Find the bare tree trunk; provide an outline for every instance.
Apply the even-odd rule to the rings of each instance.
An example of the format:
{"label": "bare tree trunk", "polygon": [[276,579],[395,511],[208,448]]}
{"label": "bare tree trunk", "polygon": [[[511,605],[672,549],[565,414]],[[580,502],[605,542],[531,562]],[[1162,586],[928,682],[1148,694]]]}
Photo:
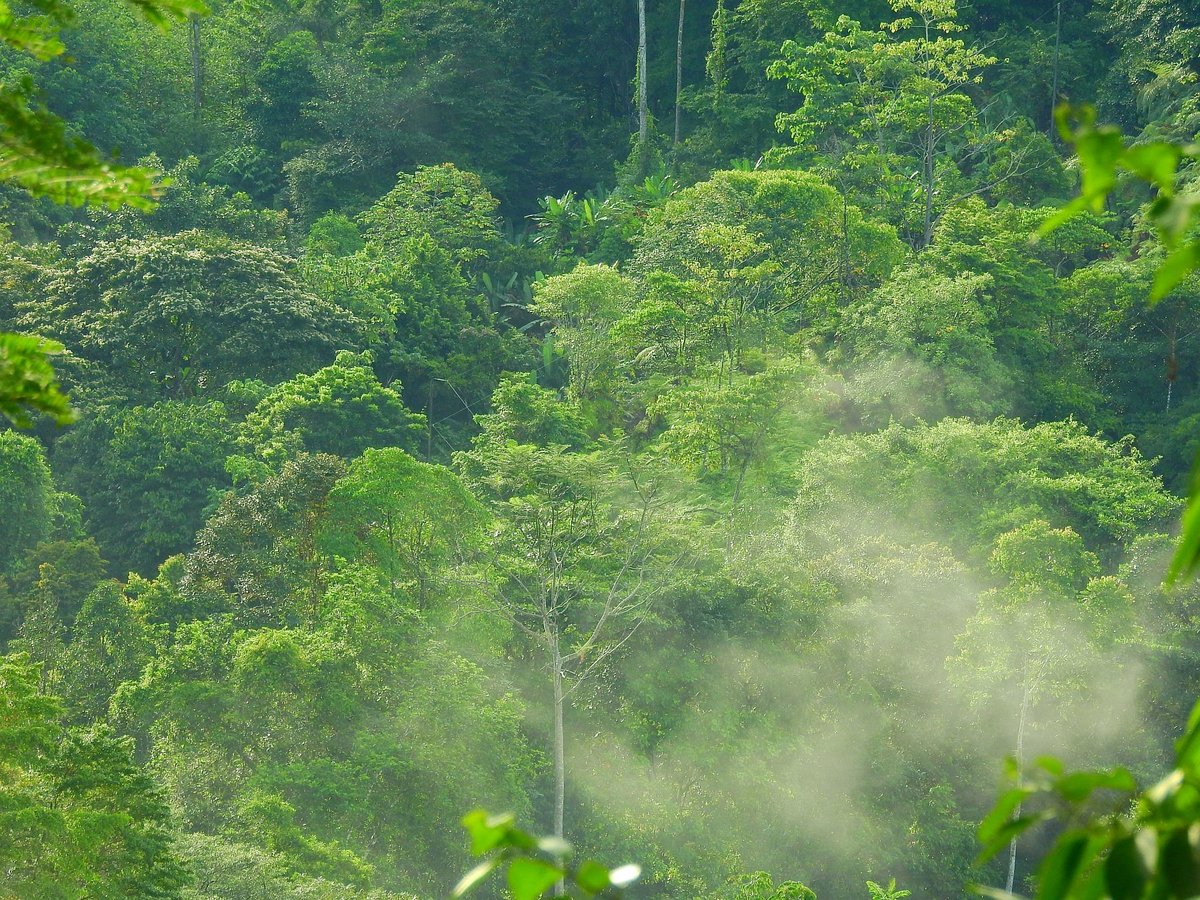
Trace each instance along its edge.
{"label": "bare tree trunk", "polygon": [[1052,141],[1054,140],[1055,130],[1055,112],[1058,100],[1060,65],[1060,54],[1062,11],[1062,5],[1061,0],[1056,5],[1056,25],[1052,88],[1050,102],[1050,115],[1048,131]]}
{"label": "bare tree trunk", "polygon": [[639,38],[637,67],[638,71],[639,142],[639,154],[644,154],[648,136],[647,79],[647,58],[646,15],[645,0],[638,0]]}
{"label": "bare tree trunk", "polygon": [[188,41],[191,60],[193,88],[193,114],[195,121],[200,121],[204,100],[204,76],[203,61],[200,37],[200,28],[199,17],[195,14],[191,14],[188,20]]}
{"label": "bare tree trunk", "polygon": [[554,759],[555,781],[554,815],[553,832],[554,836],[560,839],[564,839],[565,781],[565,758],[563,713],[565,700],[563,682],[563,660],[556,640],[553,649],[554,732],[553,747]]}
{"label": "bare tree trunk", "polygon": [[842,186],[842,218],[841,253],[839,263],[839,270],[840,301],[843,308],[849,305],[848,294],[850,272],[850,258],[848,223],[848,198],[846,189]]}
{"label": "bare tree trunk", "polygon": [[922,247],[927,247],[932,243],[933,220],[933,208],[935,168],[934,164],[935,146],[935,125],[933,96],[928,98],[928,115],[929,121],[926,139],[923,179],[924,177],[924,206],[923,239]]}
{"label": "bare tree trunk", "polygon": [[676,79],[674,146],[679,147],[681,136],[681,109],[680,105],[683,82],[683,56],[685,13],[686,0],[680,0],[677,39]]}
{"label": "bare tree trunk", "polygon": [[[563,681],[563,663],[556,634],[553,643],[553,704],[554,730],[553,745],[555,785],[553,834],[560,840],[564,840],[565,796],[565,745],[563,716],[565,699]],[[564,881],[559,881],[555,889],[556,895],[562,896],[566,893]]]}
{"label": "bare tree trunk", "polygon": [[[1027,715],[1033,687],[1030,681],[1028,671],[1025,672],[1022,701],[1020,708],[1016,748],[1016,758],[1019,773],[1023,764],[1023,746]],[[1010,843],[1009,861],[1006,885],[1006,891],[1012,894],[1015,878],[1017,855],[1017,839],[1014,835]],[[1013,814],[1013,819],[1019,819],[1021,812],[1021,807],[1019,803]]]}

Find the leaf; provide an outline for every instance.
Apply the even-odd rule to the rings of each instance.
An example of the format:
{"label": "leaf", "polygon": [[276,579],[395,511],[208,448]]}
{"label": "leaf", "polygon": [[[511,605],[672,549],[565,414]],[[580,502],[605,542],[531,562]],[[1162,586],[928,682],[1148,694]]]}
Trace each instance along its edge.
{"label": "leaf", "polygon": [[[1196,769],[1200,760],[1196,758],[1200,749],[1200,701],[1197,701],[1190,714],[1185,732],[1176,743],[1177,763],[1180,768]],[[1197,492],[1193,491],[1193,496],[1197,496]]]}
{"label": "leaf", "polygon": [[1070,803],[1079,803],[1086,799],[1096,790],[1108,790],[1130,792],[1136,790],[1136,783],[1132,775],[1122,767],[1106,772],[1078,772],[1067,775],[1058,780],[1054,786],[1057,793]]}
{"label": "leaf", "polygon": [[61,344],[26,335],[0,334],[0,416],[7,417],[16,427],[31,427],[33,423],[27,410],[35,410],[52,416],[58,424],[66,424],[74,420],[74,412],[62,392],[48,358],[64,352]]}
{"label": "leaf", "polygon": [[1040,237],[1048,234],[1086,210],[1089,205],[1088,199],[1082,196],[1076,198],[1049,216],[1039,227],[1037,233]]}
{"label": "leaf", "polygon": [[471,837],[473,855],[481,855],[505,843],[513,829],[514,817],[510,814],[491,817],[485,810],[479,809],[468,813],[461,821]]}
{"label": "leaf", "polygon": [[514,900],[535,900],[564,876],[564,870],[543,860],[526,857],[520,857],[512,861],[508,871],[508,884]]}
{"label": "leaf", "polygon": [[1163,191],[1173,191],[1175,176],[1184,151],[1179,145],[1161,141],[1136,146],[1126,151],[1121,160],[1121,164],[1130,171],[1142,178],[1155,184]]}
{"label": "leaf", "polygon": [[1010,820],[999,828],[995,830],[976,860],[977,864],[987,861],[1030,828],[1053,817],[1051,813],[1043,811],[1033,815]]}
{"label": "leaf", "polygon": [[1025,900],[1021,896],[1004,890],[980,885],[970,885],[968,889],[970,893],[985,897],[991,898],[991,900]]}
{"label": "leaf", "polygon": [[1102,126],[1094,129],[1086,129],[1077,134],[1075,145],[1079,160],[1082,174],[1081,195],[1092,209],[1097,212],[1102,211],[1104,201],[1116,184],[1116,167],[1124,152],[1124,139],[1119,129],[1111,126]]}
{"label": "leaf", "polygon": [[546,836],[537,840],[537,848],[541,851],[550,855],[561,857],[569,856],[572,851],[571,844],[560,838],[552,836]]}
{"label": "leaf", "polygon": [[612,870],[609,874],[609,878],[612,885],[617,887],[622,888],[627,886],[640,877],[641,871],[641,866],[634,864],[627,864]]}
{"label": "leaf", "polygon": [[[1166,577],[1166,583],[1173,586],[1180,577],[1190,575],[1200,563],[1200,494],[1193,490],[1182,517],[1181,534]],[[1193,464],[1193,484],[1200,475],[1200,454]],[[1184,740],[1190,744],[1189,736],[1194,738],[1194,730],[1189,728]]]}
{"label": "leaf", "polygon": [[464,896],[476,887],[494,871],[501,861],[499,857],[483,861],[477,865],[462,878],[455,887],[452,896],[456,898]]}
{"label": "leaf", "polygon": [[1085,831],[1066,832],[1046,857],[1038,870],[1038,900],[1062,900],[1066,897],[1080,870],[1089,840],[1089,836]]}
{"label": "leaf", "polygon": [[576,871],[574,880],[579,887],[590,894],[596,894],[608,887],[611,883],[608,869],[594,860],[585,860]]}
{"label": "leaf", "polygon": [[1036,765],[1044,771],[1056,777],[1061,777],[1065,770],[1062,761],[1056,757],[1047,755],[1045,756],[1039,756],[1036,760]]}
{"label": "leaf", "polygon": [[1192,196],[1178,196],[1162,193],[1151,205],[1148,215],[1149,220],[1156,226],[1165,247],[1175,250],[1190,231],[1196,219],[1197,199]]}
{"label": "leaf", "polygon": [[996,835],[1002,831],[1012,819],[1015,811],[1033,792],[1026,787],[1014,787],[1012,791],[1005,791],[994,807],[979,825],[978,833],[980,842],[989,846],[996,839]]}
{"label": "leaf", "polygon": [[1104,865],[1104,874],[1106,886],[1113,900],[1138,900],[1142,897],[1149,877],[1132,835],[1117,842],[1110,851]]}
{"label": "leaf", "polygon": [[1151,304],[1155,304],[1166,296],[1189,274],[1200,266],[1200,243],[1191,242],[1169,254],[1159,267],[1150,296]]}
{"label": "leaf", "polygon": [[1160,845],[1159,870],[1177,897],[1194,897],[1200,893],[1200,873],[1187,832],[1178,828]]}

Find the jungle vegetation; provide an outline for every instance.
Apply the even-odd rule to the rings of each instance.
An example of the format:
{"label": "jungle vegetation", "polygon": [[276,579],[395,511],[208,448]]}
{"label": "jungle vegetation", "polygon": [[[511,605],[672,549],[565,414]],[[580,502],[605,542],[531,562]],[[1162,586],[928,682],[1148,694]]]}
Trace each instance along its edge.
{"label": "jungle vegetation", "polygon": [[[1173,743],[1200,691],[1200,587],[1183,577],[1164,587],[1200,437],[1200,296],[1192,169],[1200,123],[1200,4],[1170,0],[679,0],[212,0],[43,0],[0,10],[0,743],[0,898],[420,898],[446,896],[474,861],[459,821],[471,809],[501,810],[586,859],[641,865],[631,896],[719,900],[962,897],[973,882],[1025,892],[1067,852],[1128,861],[1139,845],[1128,819],[1104,819],[1092,840],[1037,804],[1039,792],[1072,802],[1153,783],[1178,760],[1191,786],[1193,742]],[[467,818],[475,851],[509,862],[511,896],[540,897],[562,877],[508,819]],[[607,871],[584,861],[567,872],[580,897],[608,890]],[[1179,829],[1170,871],[1200,884],[1195,848]],[[1164,896],[1137,879],[1085,896]],[[1041,773],[1003,795],[1004,761]],[[1093,110],[1072,132],[1061,104]],[[996,855],[978,865],[980,824]]]}

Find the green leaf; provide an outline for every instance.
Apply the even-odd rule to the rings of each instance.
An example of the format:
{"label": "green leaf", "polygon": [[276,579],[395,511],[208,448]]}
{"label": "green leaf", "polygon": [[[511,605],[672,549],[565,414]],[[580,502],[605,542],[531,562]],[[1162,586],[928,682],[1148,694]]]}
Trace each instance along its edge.
{"label": "green leaf", "polygon": [[[1200,494],[1193,490],[1183,515],[1180,538],[1172,558],[1166,578],[1166,583],[1173,586],[1180,577],[1190,575],[1200,563]],[[1200,454],[1193,464],[1193,484],[1200,475]],[[1194,738],[1195,732],[1190,727],[1181,744],[1181,754],[1183,741],[1190,743],[1189,737]]]}
{"label": "green leaf", "polygon": [[1124,139],[1119,129],[1111,126],[1102,126],[1098,128],[1081,131],[1077,136],[1075,145],[1082,174],[1081,195],[1095,212],[1101,212],[1105,200],[1116,184],[1116,166],[1124,151]]}
{"label": "green leaf", "polygon": [[1085,831],[1065,832],[1044,860],[1038,871],[1039,890],[1037,896],[1038,900],[1062,900],[1066,897],[1080,870],[1089,840],[1089,836]]}
{"label": "green leaf", "polygon": [[1198,202],[1196,197],[1189,195],[1181,196],[1161,194],[1150,207],[1148,217],[1157,229],[1165,246],[1170,249],[1176,248],[1195,224]]}
{"label": "green leaf", "polygon": [[982,821],[977,829],[980,840],[986,843],[991,840],[992,836],[1012,818],[1014,812],[1033,792],[1027,788],[1014,788],[1004,793],[997,801],[993,808]]}
{"label": "green leaf", "polygon": [[1164,876],[1175,896],[1191,898],[1200,894],[1200,871],[1186,830],[1178,829],[1172,832],[1160,846],[1159,871]]}
{"label": "green leaf", "polygon": [[1200,243],[1191,242],[1171,253],[1160,266],[1157,272],[1150,299],[1152,304],[1157,303],[1173,290],[1186,276],[1200,266]]}
{"label": "green leaf", "polygon": [[514,900],[535,900],[564,876],[564,871],[560,868],[542,860],[525,857],[520,857],[512,861],[508,871],[508,884]]}
{"label": "green leaf", "polygon": [[480,863],[467,873],[458,883],[455,887],[452,896],[456,898],[464,896],[476,887],[492,873],[501,864],[501,859],[497,857]]}
{"label": "green leaf", "polygon": [[1087,198],[1081,196],[1076,198],[1056,211],[1042,222],[1037,231],[1038,236],[1045,236],[1089,208],[1089,202]]}
{"label": "green leaf", "polygon": [[511,814],[491,816],[484,810],[474,810],[462,818],[462,824],[470,835],[472,843],[472,854],[479,856],[507,842],[515,820]]}
{"label": "green leaf", "polygon": [[1030,828],[1042,822],[1049,820],[1052,816],[1051,812],[1043,811],[1031,816],[1026,816],[1009,820],[1000,827],[994,830],[977,859],[976,864],[985,862],[1010,844],[1012,840],[1018,837]]}
{"label": "green leaf", "polygon": [[[1190,714],[1185,732],[1176,743],[1177,764],[1181,768],[1195,769],[1200,767],[1200,738],[1200,700],[1194,706]],[[1197,492],[1193,491],[1193,496],[1197,496]]]}
{"label": "green leaf", "polygon": [[1061,777],[1065,770],[1064,765],[1060,759],[1056,757],[1047,755],[1037,757],[1036,762],[1037,767],[1050,774],[1056,777]]}
{"label": "green leaf", "polygon": [[74,420],[74,413],[67,399],[60,391],[57,379],[49,361],[50,356],[62,353],[64,349],[61,344],[35,337],[15,334],[0,334],[0,413],[18,427],[31,427],[33,423],[27,411],[33,410],[52,416],[58,424],[66,424]]}
{"label": "green leaf", "polygon": [[1130,171],[1142,178],[1155,184],[1163,191],[1173,191],[1175,176],[1184,151],[1179,145],[1167,142],[1153,142],[1133,147],[1126,151],[1121,160],[1121,164]]}
{"label": "green leaf", "polygon": [[1078,772],[1067,775],[1058,780],[1054,786],[1057,793],[1070,803],[1080,803],[1097,790],[1110,790],[1128,792],[1136,791],[1136,782],[1131,774],[1123,768],[1118,768],[1108,772]]}
{"label": "green leaf", "polygon": [[590,894],[599,893],[610,885],[610,878],[608,869],[596,861],[590,860],[585,860],[576,871],[574,880],[579,887]]}
{"label": "green leaf", "polygon": [[1113,900],[1139,900],[1142,896],[1148,881],[1148,875],[1136,845],[1135,839],[1131,836],[1117,842],[1112,848],[1104,865],[1104,874],[1106,886]]}

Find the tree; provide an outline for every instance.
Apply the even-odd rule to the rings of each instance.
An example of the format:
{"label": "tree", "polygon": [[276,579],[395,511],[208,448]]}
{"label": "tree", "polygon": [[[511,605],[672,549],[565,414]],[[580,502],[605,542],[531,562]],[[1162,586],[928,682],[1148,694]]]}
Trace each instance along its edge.
{"label": "tree", "polygon": [[[467,472],[472,487],[489,501],[497,520],[492,540],[496,584],[493,605],[534,648],[545,662],[552,696],[554,779],[553,834],[560,839],[564,836],[566,779],[565,714],[569,699],[648,618],[653,600],[661,593],[675,561],[661,531],[665,512],[656,477],[618,448],[613,452],[571,453],[562,443],[548,442],[520,443],[505,435],[502,413],[479,418],[482,430],[473,450],[458,457],[457,464]],[[499,411],[506,407],[503,396],[494,401]]]}
{"label": "tree", "polygon": [[31,609],[52,607],[56,628],[71,624],[90,593],[107,576],[107,563],[101,556],[95,540],[89,537],[81,539],[63,529],[56,529],[55,539],[41,542],[24,554],[9,576],[11,608],[0,612],[0,640],[10,637],[13,630]]}
{"label": "tree", "polygon": [[1071,527],[1084,541],[1086,548],[1105,557],[1141,534],[1164,527],[1176,510],[1176,501],[1162,490],[1161,482],[1130,440],[1109,442],[1075,422],[1051,422],[1028,427],[1008,418],[980,424],[963,419],[944,419],[934,425],[892,426],[872,434],[828,436],[807,454],[798,485],[798,508],[830,515],[849,508],[859,519],[878,504],[914,511],[922,506],[921,497],[936,496],[940,512],[926,522],[948,545],[972,552],[981,563],[1013,517],[1046,519],[1054,528]]}
{"label": "tree", "polygon": [[731,878],[725,888],[711,895],[710,900],[817,900],[817,895],[800,882],[790,881],[775,885],[770,875],[765,872],[756,872]]}
{"label": "tree", "polygon": [[859,293],[879,284],[903,256],[903,247],[890,227],[869,221],[833,188],[811,173],[775,170],[716,172],[711,179],[678,193],[649,215],[627,272],[645,278],[662,271],[699,287],[699,308],[691,315],[720,340],[754,340],[754,336],[736,333],[741,326],[795,331],[805,327],[826,335],[835,330],[840,309]]}
{"label": "tree", "polygon": [[340,351],[332,364],[310,375],[302,374],[271,389],[248,416],[241,429],[238,442],[246,451],[277,467],[302,452],[333,455],[348,459],[355,457],[370,447],[396,446],[415,452],[426,432],[425,417],[413,413],[404,405],[398,382],[384,387],[371,369],[372,354]]}
{"label": "tree", "polygon": [[[0,179],[14,181],[36,195],[49,196],[57,202],[74,204],[97,203],[115,207],[128,203],[148,206],[156,188],[155,174],[145,169],[124,167],[106,158],[85,140],[68,132],[67,125],[39,101],[30,78],[7,84],[0,94],[0,117],[5,123],[3,147],[0,153]],[[51,60],[66,51],[59,32],[74,21],[77,12],[64,0],[51,0],[38,8],[38,14],[10,16],[0,30],[0,41],[13,50],[40,60]],[[155,24],[162,25],[190,14],[207,12],[203,4],[194,0],[127,0],[131,6]]]}
{"label": "tree", "polygon": [[29,312],[26,320],[60,336],[76,356],[97,368],[96,379],[135,399],[184,399],[213,390],[234,379],[254,376],[276,381],[329,360],[335,348],[353,335],[354,321],[347,313],[309,293],[289,270],[287,259],[272,251],[200,231],[99,244],[88,256],[67,267],[47,285],[47,299]]}
{"label": "tree", "polygon": [[485,512],[453,473],[441,466],[419,462],[397,448],[370,449],[350,464],[347,474],[334,485],[329,495],[329,523],[322,540],[332,553],[350,562],[369,558],[385,572],[393,597],[402,586],[413,598],[418,608],[428,608],[435,580],[444,576],[446,569],[478,546],[486,520]]}
{"label": "tree", "polygon": [[933,420],[949,415],[969,415],[985,418],[1012,410],[1006,405],[1014,375],[998,362],[982,296],[992,285],[990,276],[962,274],[953,279],[914,265],[898,271],[883,287],[847,312],[841,336],[849,356],[850,383],[854,399],[864,411],[864,418],[874,421],[912,417]]}
{"label": "tree", "polygon": [[676,49],[676,86],[674,102],[675,112],[675,123],[673,145],[677,152],[680,143],[682,108],[681,102],[683,90],[683,51],[684,45],[686,0],[680,0]]}
{"label": "tree", "polygon": [[801,371],[795,366],[775,363],[762,371],[743,376],[726,385],[700,381],[664,394],[653,406],[651,412],[663,417],[668,425],[658,442],[668,456],[702,479],[713,479],[730,493],[731,521],[742,501],[747,478],[755,468],[766,465],[784,424],[782,420],[789,405],[800,405],[797,395],[802,396]]}
{"label": "tree", "polygon": [[[375,368],[386,385],[399,381],[409,407],[426,410],[435,425],[456,410],[460,419],[490,396],[500,372],[527,369],[531,353],[529,341],[512,328],[506,328],[488,307],[488,302],[468,278],[461,257],[476,258],[469,247],[443,246],[431,233],[407,237],[400,227],[410,210],[385,226],[371,227],[369,244],[357,251],[340,257],[309,258],[304,265],[306,279],[324,296],[352,311],[365,322],[363,343],[375,354]],[[449,230],[455,216],[450,210],[424,212]],[[409,223],[413,229],[426,226]]]}
{"label": "tree", "polygon": [[[962,32],[955,0],[888,0],[894,12],[912,14],[883,25],[877,33],[867,31],[844,15],[823,42],[806,48],[790,40],[769,72],[805,97],[801,110],[778,117],[779,130],[789,132],[799,152],[811,154],[857,182],[863,199],[873,199],[875,208],[900,200],[906,165],[915,163],[915,206],[902,222],[918,248],[929,245],[938,216],[961,199],[982,189],[963,182],[965,171],[999,139],[982,126],[969,89],[981,80],[978,72],[997,61],[952,35]],[[1017,159],[1006,177],[1021,168]]]}
{"label": "tree", "polygon": [[[1128,642],[1134,630],[1133,599],[1129,589],[1115,581],[1109,586],[1099,579],[1099,560],[1084,548],[1082,539],[1071,528],[1053,529],[1043,520],[1034,520],[997,538],[989,561],[992,571],[1007,583],[980,596],[979,609],[959,639],[960,657],[949,662],[961,682],[968,684],[974,704],[990,707],[985,716],[995,722],[998,710],[1015,719],[1011,730],[1013,754],[1019,766],[1024,766],[1036,727],[1053,732],[1052,726],[1078,715],[1077,703],[1105,706],[1104,694],[1115,694],[1131,663],[1117,646]],[[1007,891],[1013,889],[1019,849],[1013,840],[1008,861]],[[1105,716],[1093,714],[1087,723],[1097,744],[1106,730]]]}
{"label": "tree", "polygon": [[57,662],[65,703],[72,722],[88,723],[107,720],[110,702],[121,683],[138,679],[153,650],[149,630],[118,582],[105,581],[98,584],[86,597],[72,623],[70,643]]}
{"label": "tree", "polygon": [[[580,265],[571,273],[551,277],[535,285],[531,310],[549,320],[553,326],[554,343],[566,354],[569,366],[569,391],[584,411],[593,413],[615,397],[622,360],[616,354],[612,337],[614,325],[627,313],[637,308],[635,283],[612,267]],[[602,422],[611,416],[600,416]]]}
{"label": "tree", "polygon": [[291,625],[317,620],[324,583],[317,538],[323,526],[329,490],[345,472],[345,462],[333,456],[301,454],[243,495],[227,494],[196,539],[196,549],[187,557],[187,573],[181,585],[182,592],[204,607],[226,608],[239,620],[252,624]]}
{"label": "tree", "polygon": [[55,898],[140,896],[179,897],[188,876],[175,850],[168,808],[155,782],[133,761],[132,740],[118,737],[106,726],[67,730],[60,724],[60,701],[38,691],[38,671],[26,658],[19,655],[0,658],[0,768],[4,814],[0,818],[0,856],[6,889],[18,896]]}
{"label": "tree", "polygon": [[[32,78],[9,80],[0,89],[0,121],[4,125],[0,142],[0,180],[14,182],[33,194],[71,205],[100,204],[114,208],[127,204],[148,208],[160,187],[156,173],[149,169],[122,166],[108,159],[83,138],[69,132],[65,122],[49,110],[36,93]],[[21,335],[0,333],[0,412],[20,427],[28,427],[26,408],[51,415],[62,425],[73,417],[65,397],[61,394],[46,357],[60,352],[59,345]],[[0,41],[12,50],[43,61],[55,58],[66,51],[59,32],[75,20],[75,9],[64,0],[48,0],[37,7],[36,14],[8,15],[0,26]],[[128,4],[157,25],[207,10],[201,0],[128,0]]]}
{"label": "tree", "polygon": [[[172,235],[188,231],[205,231],[257,246],[283,250],[286,246],[288,219],[287,212],[262,208],[236,185],[231,188],[222,180],[220,170],[203,173],[198,157],[188,156],[164,170],[171,184],[150,210],[125,207],[118,210],[89,208],[86,212],[86,221],[77,237],[82,245],[87,246],[129,238],[147,239],[154,235]],[[147,157],[155,166],[162,167],[158,156]]]}
{"label": "tree", "polygon": [[103,410],[87,417],[55,446],[55,460],[65,484],[84,500],[88,527],[100,542],[115,571],[123,575],[132,570],[149,576],[166,557],[189,549],[211,506],[230,483],[225,461],[235,448],[231,418],[224,403],[168,400],[148,406]]}
{"label": "tree", "polygon": [[408,242],[428,236],[439,246],[449,251],[458,265],[469,266],[487,255],[499,239],[496,214],[498,202],[485,187],[479,176],[448,163],[438,166],[421,166],[412,174],[400,173],[394,188],[358,217],[366,241],[396,254]]}
{"label": "tree", "polygon": [[647,164],[649,129],[649,117],[647,95],[647,41],[645,0],[637,0],[638,20],[637,91],[638,125],[639,124],[637,150],[640,173],[645,174],[644,168]]}
{"label": "tree", "polygon": [[25,552],[40,541],[49,537],[55,508],[55,497],[49,469],[39,444],[34,440],[11,431],[0,432],[0,572],[8,572]]}

